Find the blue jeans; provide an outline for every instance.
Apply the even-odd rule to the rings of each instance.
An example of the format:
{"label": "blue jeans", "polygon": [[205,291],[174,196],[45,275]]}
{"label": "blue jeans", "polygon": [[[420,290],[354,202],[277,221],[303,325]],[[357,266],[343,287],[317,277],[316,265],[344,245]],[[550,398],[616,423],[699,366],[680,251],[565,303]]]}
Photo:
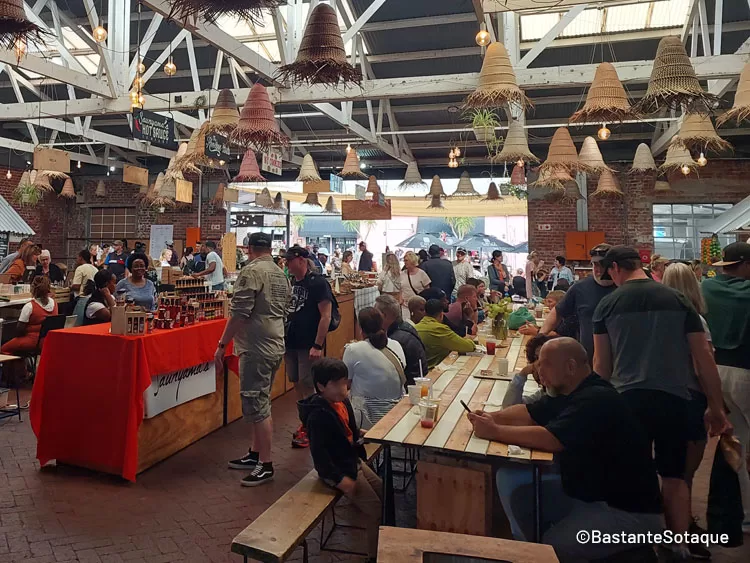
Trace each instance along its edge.
{"label": "blue jeans", "polygon": [[225,284],[223,281],[222,283],[213,285],[212,288],[212,290],[217,291],[221,291],[225,289]]}

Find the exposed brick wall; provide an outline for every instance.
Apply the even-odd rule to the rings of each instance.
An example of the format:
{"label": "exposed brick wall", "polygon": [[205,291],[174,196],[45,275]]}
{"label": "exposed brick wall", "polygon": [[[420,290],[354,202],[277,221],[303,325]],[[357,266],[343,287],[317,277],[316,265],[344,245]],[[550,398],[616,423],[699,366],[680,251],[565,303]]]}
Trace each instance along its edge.
{"label": "exposed brick wall", "polygon": [[[108,177],[104,177],[107,194],[104,198],[95,195],[96,186],[100,177],[77,177],[73,179],[77,192],[83,194],[82,203],[48,194],[36,207],[22,207],[13,201],[12,194],[18,184],[22,171],[13,171],[13,179],[7,180],[3,174],[0,178],[0,193],[19,213],[36,233],[36,239],[51,252],[53,261],[73,264],[77,252],[89,243],[98,243],[107,241],[88,240],[86,236],[90,207],[130,205],[136,208],[136,237],[148,241],[151,224],[174,224],[174,237],[178,240],[185,240],[186,228],[198,226],[198,178],[190,178],[193,182],[193,203],[174,209],[167,208],[163,214],[154,208],[141,206],[138,196],[139,187]],[[217,239],[225,232],[226,212],[223,208],[215,206],[210,200],[218,182],[212,181],[209,197],[205,197],[201,212],[202,237]],[[204,185],[204,196],[208,193]]]}
{"label": "exposed brick wall", "polygon": [[[695,174],[685,177],[679,171],[669,176],[672,191],[655,193],[654,186],[657,177],[653,174],[643,176],[618,173],[617,178],[626,196],[621,199],[588,199],[588,222],[590,231],[605,231],[608,243],[617,244],[627,244],[639,248],[653,249],[653,226],[652,205],[658,203],[736,203],[750,195],[750,161],[712,159],[707,166]],[[552,203],[531,197],[528,204],[529,232],[529,247],[538,251],[544,260],[549,261],[557,254],[564,253],[565,243],[565,231],[577,231],[576,204]],[[589,196],[596,190],[596,179],[589,178],[587,187]],[[552,224],[553,231],[538,231],[538,224]]]}

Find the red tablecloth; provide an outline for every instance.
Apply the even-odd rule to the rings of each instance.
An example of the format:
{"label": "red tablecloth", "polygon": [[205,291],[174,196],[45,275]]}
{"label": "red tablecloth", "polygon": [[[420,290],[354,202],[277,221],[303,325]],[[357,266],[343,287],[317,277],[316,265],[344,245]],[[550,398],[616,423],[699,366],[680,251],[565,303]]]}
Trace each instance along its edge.
{"label": "red tablecloth", "polygon": [[31,425],[38,439],[37,456],[42,466],[54,458],[120,475],[134,482],[138,458],[138,430],[143,419],[144,405],[143,394],[150,384],[152,376],[190,367],[212,360],[226,320],[203,322],[189,327],[158,331],[139,337],[129,337],[109,334],[110,324],[106,324],[52,331],[45,339],[33,389],[30,410]]}

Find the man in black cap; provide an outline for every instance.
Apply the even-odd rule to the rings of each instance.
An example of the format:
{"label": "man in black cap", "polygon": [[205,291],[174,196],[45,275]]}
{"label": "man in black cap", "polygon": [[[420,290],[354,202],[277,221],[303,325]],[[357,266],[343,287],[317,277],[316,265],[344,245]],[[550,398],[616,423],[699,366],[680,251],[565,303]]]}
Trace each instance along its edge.
{"label": "man in black cap", "polygon": [[[667,527],[675,533],[687,533],[691,517],[690,498],[685,476],[688,434],[687,416],[691,384],[699,384],[708,401],[705,419],[711,435],[716,436],[731,428],[725,414],[718,371],[700,317],[688,300],[680,293],[648,278],[643,270],[639,253],[631,247],[613,246],[603,258],[601,264],[618,289],[601,300],[594,314],[594,371],[603,378],[610,381],[621,394],[643,426],[653,447],[656,466],[661,477]],[[680,557],[687,554],[687,546],[674,546]]]}
{"label": "man in black cap", "polygon": [[431,287],[441,289],[447,296],[451,296],[456,282],[456,278],[453,267],[451,262],[440,257],[440,247],[434,244],[429,247],[429,259],[421,264],[420,268],[427,273],[431,281]]}
{"label": "man in black cap", "polygon": [[240,482],[244,486],[256,486],[273,479],[274,472],[271,457],[272,424],[270,395],[274,377],[280,366],[285,353],[284,324],[290,292],[288,282],[282,270],[277,267],[271,256],[271,235],[263,233],[252,233],[249,240],[250,264],[242,269],[236,281],[231,306],[231,316],[219,341],[215,355],[216,364],[223,365],[226,346],[234,339],[234,354],[239,357],[240,391],[244,421],[251,423],[249,435],[250,446],[247,455],[229,462],[229,468],[249,470],[249,474]]}
{"label": "man in black cap", "polygon": [[107,255],[104,261],[103,267],[110,270],[116,277],[119,282],[122,279],[127,276],[126,260],[128,257],[124,240],[116,240],[113,244],[115,250]]}

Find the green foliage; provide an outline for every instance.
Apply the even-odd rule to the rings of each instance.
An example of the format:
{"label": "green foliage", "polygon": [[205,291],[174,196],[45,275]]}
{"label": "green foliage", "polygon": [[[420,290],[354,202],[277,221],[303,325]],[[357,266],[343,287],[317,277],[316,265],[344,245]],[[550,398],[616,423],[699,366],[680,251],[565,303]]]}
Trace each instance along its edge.
{"label": "green foliage", "polygon": [[369,234],[372,229],[376,226],[376,221],[372,220],[366,220],[362,221],[358,220],[353,221],[349,220],[350,221],[344,221],[342,222],[345,228],[349,231],[356,232],[361,239],[365,240]]}
{"label": "green foliage", "polygon": [[13,191],[13,197],[15,202],[22,206],[28,206],[32,207],[37,205],[43,198],[43,193],[35,186],[31,184],[21,184]]}
{"label": "green foliage", "polygon": [[509,194],[519,199],[523,200],[528,198],[528,193],[526,189],[522,186],[510,185],[509,190]]}
{"label": "green foliage", "polygon": [[306,216],[304,215],[293,215],[291,218],[291,222],[294,227],[298,231],[303,228],[306,220]]}
{"label": "green foliage", "polygon": [[444,220],[451,228],[455,236],[460,240],[466,236],[470,230],[474,228],[475,222],[475,218],[471,217],[445,217]]}

